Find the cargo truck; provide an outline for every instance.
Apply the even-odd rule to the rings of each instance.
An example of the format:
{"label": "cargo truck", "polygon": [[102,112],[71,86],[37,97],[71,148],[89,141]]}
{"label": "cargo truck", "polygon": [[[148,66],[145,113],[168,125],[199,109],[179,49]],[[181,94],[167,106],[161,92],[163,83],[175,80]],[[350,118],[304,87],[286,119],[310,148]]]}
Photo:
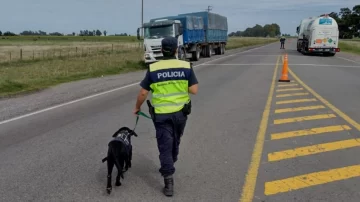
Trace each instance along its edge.
{"label": "cargo truck", "polygon": [[[225,49],[228,38],[228,27],[227,18],[218,14],[205,11],[203,12],[180,14],[176,16],[171,16],[152,19],[137,30],[137,36],[139,40],[144,40],[144,59],[146,64],[150,64],[163,58],[161,51],[161,40],[165,37],[170,36],[178,38],[178,52],[177,59],[184,60],[190,59],[197,62],[201,56],[210,57],[214,54],[220,55],[225,53]],[[140,30],[144,28],[144,39],[140,39]]]}
{"label": "cargo truck", "polygon": [[296,31],[298,35],[297,44],[297,51],[305,55],[315,53],[323,53],[324,55],[335,56],[336,52],[340,52],[340,48],[338,48],[339,34],[338,24],[337,24],[336,20],[329,16],[327,14],[315,17],[310,17],[302,20]]}

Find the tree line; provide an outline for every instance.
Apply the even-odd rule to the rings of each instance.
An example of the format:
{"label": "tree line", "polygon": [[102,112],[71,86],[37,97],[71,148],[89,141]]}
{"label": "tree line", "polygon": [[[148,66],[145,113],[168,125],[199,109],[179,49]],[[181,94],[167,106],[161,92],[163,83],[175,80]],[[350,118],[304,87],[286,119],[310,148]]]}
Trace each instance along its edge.
{"label": "tree line", "polygon": [[279,25],[275,23],[271,23],[273,24],[267,24],[263,26],[256,24],[254,27],[250,28],[245,29],[247,30],[241,31],[232,32],[228,35],[230,36],[234,36],[253,37],[273,37],[278,36],[281,34]]}
{"label": "tree line", "polygon": [[346,39],[350,39],[354,37],[360,37],[360,5],[355,5],[352,9],[348,8],[341,8],[339,13],[335,12],[332,12],[328,14],[328,15],[336,20],[338,24],[339,30],[339,38]]}
{"label": "tree line", "polygon": [[[82,36],[103,36],[101,35],[107,36],[107,32],[105,29],[102,33],[100,30],[79,30],[81,31],[77,34],[74,32],[70,34],[64,34],[59,32],[55,32],[49,33],[39,30],[40,31],[35,31],[25,30],[27,31],[20,32],[19,35],[24,36],[66,36],[64,35],[71,36],[77,36],[75,35]],[[7,31],[3,33],[0,30],[0,36],[16,36],[18,35],[12,32],[8,31]],[[126,33],[122,33],[120,34],[115,34],[115,36],[131,36]]]}

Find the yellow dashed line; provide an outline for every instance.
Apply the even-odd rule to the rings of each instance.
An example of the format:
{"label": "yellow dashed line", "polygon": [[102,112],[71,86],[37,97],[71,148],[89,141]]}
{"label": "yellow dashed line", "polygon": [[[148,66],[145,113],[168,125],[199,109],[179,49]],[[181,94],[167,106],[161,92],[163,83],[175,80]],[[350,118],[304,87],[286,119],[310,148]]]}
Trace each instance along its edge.
{"label": "yellow dashed line", "polygon": [[307,174],[270,182],[265,182],[265,190],[264,195],[271,195],[279,193],[287,192],[313,186],[318,185],[324,184],[336,181],[348,179],[360,176],[360,165],[354,165],[356,166],[351,166],[324,171]]}
{"label": "yellow dashed line", "polygon": [[262,117],[259,129],[257,135],[255,145],[253,150],[249,167],[246,176],[245,182],[243,186],[241,198],[240,197],[239,201],[244,202],[252,202],[253,200],[259,168],[263,150],[268,122],[269,117],[271,109],[271,105],[273,97],[275,86],[276,76],[278,71],[280,56],[277,59],[277,60],[270,88],[269,93],[265,107]]}
{"label": "yellow dashed line", "polygon": [[349,139],[351,140],[346,140],[327,143],[321,144],[302,147],[297,148],[288,150],[281,151],[270,153],[268,155],[268,160],[271,161],[278,161],[291,158],[295,158],[295,157],[311,155],[320,153],[325,152],[333,151],[343,149],[360,146],[360,139]]}
{"label": "yellow dashed line", "polygon": [[326,100],[321,96],[318,94],[308,86],[295,75],[289,67],[289,72],[302,86],[314,96],[325,105],[336,113],[341,117],[355,128],[360,131],[360,124],[356,122],[356,121],[352,119],[347,115]]}
{"label": "yellow dashed line", "polygon": [[281,92],[292,91],[296,91],[303,90],[303,88],[289,88],[287,89],[279,89],[275,91],[277,92]]}
{"label": "yellow dashed line", "polygon": [[292,131],[279,133],[275,133],[271,134],[271,140],[281,139],[288,138],[303,136],[321,134],[331,132],[335,132],[347,130],[351,130],[351,128],[349,126],[345,125],[334,125],[336,126],[331,126],[314,128],[302,130]]}
{"label": "yellow dashed line", "polygon": [[315,99],[297,99],[295,100],[289,100],[277,101],[276,104],[287,104],[296,103],[309,102],[318,101]]}
{"label": "yellow dashed line", "polygon": [[294,112],[308,110],[321,109],[326,108],[322,105],[317,105],[315,106],[308,106],[304,107],[290,108],[279,109],[275,110],[275,113],[279,113]]}
{"label": "yellow dashed line", "polygon": [[298,86],[298,84],[280,84],[276,87],[287,87]]}
{"label": "yellow dashed line", "polygon": [[275,96],[277,97],[287,97],[296,96],[309,95],[309,93],[295,93],[291,94],[281,94]]}
{"label": "yellow dashed line", "polygon": [[274,124],[280,124],[296,122],[306,121],[313,120],[324,119],[333,118],[337,116],[334,114],[318,114],[320,115],[305,116],[301,117],[297,117],[281,119],[274,120]]}

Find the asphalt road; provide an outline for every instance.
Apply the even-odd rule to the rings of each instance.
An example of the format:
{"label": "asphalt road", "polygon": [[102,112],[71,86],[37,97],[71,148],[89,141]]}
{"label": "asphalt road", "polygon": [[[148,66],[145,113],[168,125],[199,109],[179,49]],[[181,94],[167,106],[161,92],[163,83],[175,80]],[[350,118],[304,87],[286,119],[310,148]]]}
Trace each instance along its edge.
{"label": "asphalt road", "polygon": [[[241,53],[235,52],[220,59],[209,59],[195,68],[200,87],[198,95],[192,97],[194,106],[181,143],[179,160],[176,164],[175,185],[175,194],[171,199],[162,195],[163,180],[158,172],[159,162],[154,129],[151,121],[141,118],[137,130],[139,137],[133,139],[133,166],[125,176],[121,187],[115,187],[110,195],[106,195],[106,164],[101,162],[106,153],[111,136],[119,127],[126,126],[132,127],[135,121],[132,112],[139,87],[134,85],[103,94],[20,117],[16,104],[22,103],[24,110],[29,96],[4,101],[0,103],[8,115],[0,123],[0,201],[207,201],[274,201],[279,202],[302,201],[359,201],[360,194],[358,190],[360,171],[359,142],[360,118],[360,63],[336,57],[304,56],[294,50],[294,42],[289,43],[286,50],[279,50],[279,44],[273,44]],[[279,83],[282,67],[282,56],[285,52],[289,55],[290,83]],[[136,73],[134,83],[144,74]],[[125,84],[129,84],[131,79],[127,76]],[[148,110],[144,104],[143,111]]]}

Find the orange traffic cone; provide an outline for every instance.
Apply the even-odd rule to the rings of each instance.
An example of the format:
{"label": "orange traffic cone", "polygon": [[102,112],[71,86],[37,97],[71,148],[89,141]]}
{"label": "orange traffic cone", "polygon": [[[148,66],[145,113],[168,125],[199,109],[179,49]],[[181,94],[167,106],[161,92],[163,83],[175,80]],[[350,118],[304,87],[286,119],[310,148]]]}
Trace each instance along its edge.
{"label": "orange traffic cone", "polygon": [[288,56],[289,55],[285,54],[283,64],[282,75],[280,79],[277,81],[282,82],[290,82],[289,78],[288,77]]}

